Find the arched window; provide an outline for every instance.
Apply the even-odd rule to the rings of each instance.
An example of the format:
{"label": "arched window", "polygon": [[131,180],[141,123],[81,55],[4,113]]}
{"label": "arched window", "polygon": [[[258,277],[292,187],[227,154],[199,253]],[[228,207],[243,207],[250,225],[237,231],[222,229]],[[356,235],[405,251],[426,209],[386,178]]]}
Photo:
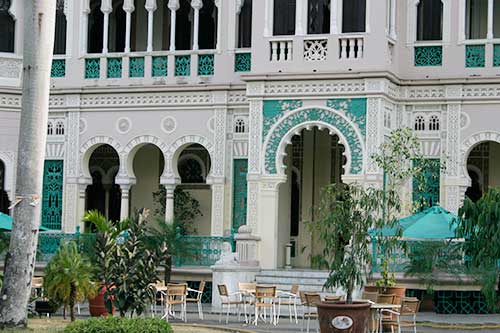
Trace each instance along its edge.
{"label": "arched window", "polygon": [[126,13],[123,9],[123,0],[112,0],[112,7],[113,9],[109,16],[109,25],[108,42],[109,52],[124,52],[125,44]]}
{"label": "arched window", "polygon": [[429,119],[429,130],[432,131],[439,131],[440,129],[440,120],[438,116],[436,115],[432,115]]}
{"label": "arched window", "polygon": [[236,119],[235,124],[235,133],[244,133],[246,132],[246,128],[244,119],[238,118],[240,119]]}
{"label": "arched window", "polygon": [[466,38],[469,39],[483,39],[487,38],[488,7],[488,0],[467,0],[466,3],[466,22],[465,20]]}
{"label": "arched window", "polygon": [[214,2],[214,0],[203,0],[203,6],[200,10],[199,15],[199,49],[216,49],[217,33],[217,15],[218,17],[217,7]]}
{"label": "arched window", "polygon": [[273,35],[294,35],[295,33],[296,4],[296,0],[274,0],[273,21]]}
{"label": "arched window", "polygon": [[64,123],[61,121],[57,121],[55,129],[55,134],[58,135],[64,135]]}
{"label": "arched window", "polygon": [[425,120],[423,116],[420,115],[415,117],[414,126],[415,131],[424,131],[425,129]]}
{"label": "arched window", "polygon": [[66,54],[66,40],[67,22],[66,17],[64,11],[65,0],[57,0],[56,5],[56,17],[55,32],[54,47],[53,54]]}
{"label": "arched window", "polygon": [[101,4],[101,0],[90,0],[90,12],[88,15],[88,38],[87,53],[101,53],[103,48],[103,32],[104,16],[100,8]]}
{"label": "arched window", "polygon": [[47,135],[53,135],[54,133],[53,123],[50,120],[47,125]]}
{"label": "arched window", "polygon": [[175,49],[178,50],[191,50],[192,46],[192,38],[194,14],[189,0],[181,0],[179,3],[180,7],[177,9],[176,14]]}
{"label": "arched window", "polygon": [[243,5],[240,10],[238,18],[238,48],[247,48],[251,47],[252,23],[252,0],[244,0]]}
{"label": "arched window", "polygon": [[361,32],[365,32],[366,22],[366,0],[343,0],[342,15],[342,33]]}
{"label": "arched window", "polygon": [[443,20],[443,4],[441,0],[420,0],[417,6],[417,41],[436,40],[442,40]]}
{"label": "arched window", "polygon": [[330,32],[330,0],[308,0],[308,34],[326,34]]}
{"label": "arched window", "polygon": [[15,23],[14,19],[9,12],[11,5],[12,0],[1,0],[0,3],[0,52],[7,52],[14,53],[15,31]]}

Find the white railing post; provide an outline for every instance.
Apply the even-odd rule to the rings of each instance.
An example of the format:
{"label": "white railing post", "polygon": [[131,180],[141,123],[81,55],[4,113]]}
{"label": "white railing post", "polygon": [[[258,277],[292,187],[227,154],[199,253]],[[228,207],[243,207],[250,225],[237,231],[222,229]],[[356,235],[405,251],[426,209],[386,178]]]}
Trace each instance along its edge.
{"label": "white railing post", "polygon": [[192,50],[198,50],[199,48],[199,13],[200,9],[204,6],[201,0],[191,0],[191,5],[194,11],[194,22],[193,41]]}
{"label": "white railing post", "polygon": [[123,10],[125,11],[126,15],[126,21],[125,42],[125,47],[124,51],[125,53],[129,53],[130,52],[130,48],[131,20],[131,15],[132,13],[135,9],[133,0],[125,0],[123,6]]}
{"label": "white railing post", "polygon": [[109,15],[112,11],[112,5],[111,0],[102,0],[101,7],[100,6],[101,11],[104,15],[103,32],[103,46],[102,51],[103,55],[108,53],[108,49],[109,27]]}
{"label": "white railing post", "polygon": [[170,51],[175,51],[176,31],[176,12],[179,8],[179,0],[169,0],[168,5],[168,7],[171,12],[170,36]]}
{"label": "white railing post", "polygon": [[154,12],[157,8],[156,0],[147,0],[145,4],[145,9],[147,10],[148,14],[148,27],[147,48],[147,52],[152,52],[153,50],[153,36]]}

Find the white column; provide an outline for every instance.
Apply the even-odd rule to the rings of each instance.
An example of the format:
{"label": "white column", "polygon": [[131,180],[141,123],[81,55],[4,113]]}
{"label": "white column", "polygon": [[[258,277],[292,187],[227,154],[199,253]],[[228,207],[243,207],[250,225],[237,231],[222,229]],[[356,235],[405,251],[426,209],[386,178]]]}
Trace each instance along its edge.
{"label": "white column", "polygon": [[338,12],[338,1],[340,0],[331,0],[330,5],[330,33],[333,34],[338,34],[339,29],[338,28],[338,16],[337,18]]}
{"label": "white column", "polygon": [[389,33],[391,38],[395,39],[397,38],[396,31],[396,20],[397,10],[396,5],[397,7],[397,1],[395,0],[390,0],[391,9],[390,14],[390,31]]}
{"label": "white column", "polygon": [[168,3],[168,7],[171,12],[170,33],[170,51],[175,51],[176,29],[176,12],[179,7],[179,1],[177,0],[170,0]]}
{"label": "white column", "polygon": [[165,219],[166,223],[173,223],[174,221],[174,193],[176,185],[165,185],[166,194],[165,215]]}
{"label": "white column", "polygon": [[148,31],[147,48],[147,52],[152,52],[153,50],[153,25],[154,11],[157,9],[156,0],[146,0],[145,9],[147,10],[148,14]]}
{"label": "white column", "polygon": [[125,47],[124,52],[129,54],[130,50],[130,40],[131,20],[131,15],[132,13],[135,9],[133,0],[125,0],[123,7],[124,10],[126,14],[126,21],[125,42]]}
{"label": "white column", "polygon": [[130,188],[131,186],[127,184],[120,184],[121,194],[120,216],[120,220],[128,219],[129,215],[129,198]]}
{"label": "white column", "polygon": [[103,46],[102,53],[107,55],[108,51],[108,46],[109,24],[109,15],[112,11],[112,4],[111,0],[102,0],[101,4],[101,8],[100,8],[104,15],[103,32]]}
{"label": "white column", "polygon": [[81,35],[80,54],[83,55],[87,53],[88,33],[88,16],[90,12],[89,0],[85,0],[83,5],[82,12]]}
{"label": "white column", "polygon": [[198,42],[199,34],[199,10],[202,8],[203,4],[201,0],[191,0],[191,5],[194,10],[194,22],[193,41],[192,50],[198,50],[199,48]]}
{"label": "white column", "polygon": [[296,1],[296,20],[295,35],[305,35],[308,31],[304,28],[307,24],[307,0],[302,0],[304,1]]}
{"label": "white column", "polygon": [[225,186],[223,177],[217,177],[217,179],[214,179],[211,186],[212,194],[211,217],[211,236],[223,236],[224,232],[224,220],[223,222],[224,214],[224,188]]}
{"label": "white column", "polygon": [[[215,0],[215,4],[217,8],[217,28],[216,45],[216,49],[220,51],[222,47],[221,43],[222,39],[222,19],[223,15],[222,11],[221,0]],[[233,31],[235,30],[234,28]]]}
{"label": "white column", "polygon": [[494,1],[492,0],[488,0],[488,12],[487,31],[487,39],[493,39],[493,17],[494,19],[493,11]]}
{"label": "white column", "polygon": [[110,193],[112,186],[111,184],[103,184],[103,185],[105,192],[105,215],[106,219],[109,219],[109,211],[110,197]]}
{"label": "white column", "polygon": [[76,226],[80,225],[83,230],[83,227],[82,220],[85,214],[86,204],[86,189],[88,185],[89,184],[79,184],[78,187],[78,200],[77,205]]}
{"label": "white column", "polygon": [[265,14],[264,31],[264,37],[268,37],[272,36],[273,32],[273,0],[265,0],[265,6],[266,4],[264,16]]}
{"label": "white column", "polygon": [[366,14],[365,21],[365,32],[368,33],[369,33],[371,29],[370,28],[370,24],[371,6],[371,0],[366,0],[366,6],[365,10],[366,10],[365,16]]}

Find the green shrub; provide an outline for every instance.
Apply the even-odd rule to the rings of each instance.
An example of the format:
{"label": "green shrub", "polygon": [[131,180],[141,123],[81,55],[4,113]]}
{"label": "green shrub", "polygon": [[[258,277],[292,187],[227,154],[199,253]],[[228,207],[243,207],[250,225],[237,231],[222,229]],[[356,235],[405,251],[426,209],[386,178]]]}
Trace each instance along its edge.
{"label": "green shrub", "polygon": [[79,320],[72,323],[67,326],[64,331],[66,333],[171,333],[173,331],[169,323],[164,320],[157,318],[128,318],[112,317],[106,317],[92,318],[85,320]]}

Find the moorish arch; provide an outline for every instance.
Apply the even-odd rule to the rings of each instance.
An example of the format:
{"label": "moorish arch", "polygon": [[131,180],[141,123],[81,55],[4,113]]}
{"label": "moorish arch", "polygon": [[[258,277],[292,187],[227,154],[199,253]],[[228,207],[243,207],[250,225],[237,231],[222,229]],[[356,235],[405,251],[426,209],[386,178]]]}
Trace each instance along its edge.
{"label": "moorish arch", "polygon": [[112,137],[106,136],[96,136],[91,138],[81,145],[80,149],[81,163],[81,170],[84,177],[88,178],[92,177],[91,176],[89,168],[89,164],[90,158],[95,150],[100,146],[105,144],[111,146],[119,154],[121,153],[122,149],[120,144],[117,140]]}
{"label": "moorish arch", "polygon": [[345,176],[354,176],[361,175],[364,169],[364,160],[365,150],[363,137],[357,126],[347,117],[341,113],[329,108],[319,107],[312,108],[303,108],[292,111],[271,127],[269,133],[265,139],[262,159],[263,163],[262,170],[265,175],[276,175],[283,176],[285,173],[285,168],[283,160],[286,155],[285,149],[291,142],[293,136],[299,134],[302,129],[310,129],[316,127],[321,130],[326,128],[331,135],[337,135],[344,146],[346,150],[347,162],[345,168],[346,171]]}
{"label": "moorish arch", "polygon": [[[168,147],[166,143],[158,137],[150,135],[143,135],[133,138],[124,148],[122,153],[126,160],[126,170],[129,177],[135,178],[135,174],[133,168],[134,159],[138,151],[143,147],[149,144],[153,145],[159,149],[162,154],[162,157],[164,160],[168,153]],[[165,167],[163,171],[165,171]]]}
{"label": "moorish arch", "polygon": [[206,149],[212,162],[214,161],[214,147],[211,141],[205,137],[200,135],[187,135],[181,137],[177,139],[170,145],[168,150],[165,155],[165,169],[162,177],[169,178],[173,178],[180,179],[179,173],[177,169],[178,162],[181,155],[184,149],[189,146],[194,144],[198,144]]}
{"label": "moorish arch", "polygon": [[492,131],[483,131],[471,135],[462,142],[460,159],[462,176],[467,178],[470,183],[470,179],[468,175],[467,168],[467,159],[471,151],[478,145],[484,142],[489,142],[487,141],[498,143],[500,144],[500,132]]}

